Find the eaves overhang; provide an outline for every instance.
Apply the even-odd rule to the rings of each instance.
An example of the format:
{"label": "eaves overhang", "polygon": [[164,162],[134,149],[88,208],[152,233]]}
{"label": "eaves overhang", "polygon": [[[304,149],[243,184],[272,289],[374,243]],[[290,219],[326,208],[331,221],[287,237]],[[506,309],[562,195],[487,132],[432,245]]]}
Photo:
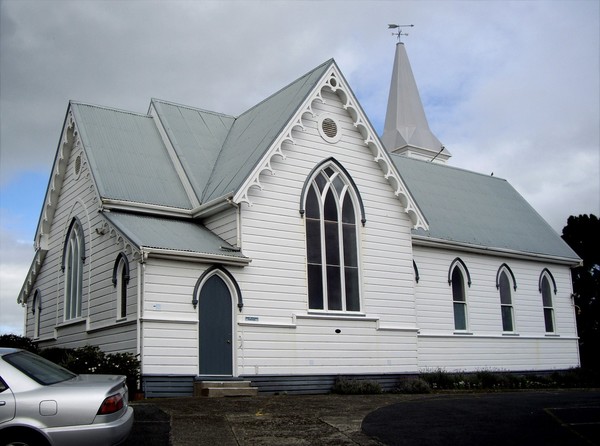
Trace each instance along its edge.
{"label": "eaves overhang", "polygon": [[494,255],[516,259],[538,261],[542,260],[551,263],[575,267],[580,266],[582,261],[580,258],[562,257],[539,253],[533,253],[504,248],[483,246],[461,242],[453,241],[413,234],[412,239],[413,245],[434,248],[448,249],[448,248],[459,251],[490,255]]}
{"label": "eaves overhang", "polygon": [[243,254],[240,249],[231,245],[192,219],[174,219],[163,215],[155,216],[143,214],[112,212],[106,210],[101,213],[105,220],[102,226],[97,229],[101,233],[108,233],[112,236],[116,236],[118,242],[122,243],[125,249],[129,248],[140,262],[144,262],[150,257],[206,263],[213,263],[243,266],[250,263],[251,259]]}
{"label": "eaves overhang", "polygon": [[[145,247],[141,247],[140,250],[142,261],[146,261],[149,257],[176,260],[188,261],[202,263],[215,263],[234,266],[246,266],[253,260],[247,257],[238,257],[208,253],[195,252],[160,248]],[[228,251],[228,248],[222,247],[223,250]]]}
{"label": "eaves overhang", "polygon": [[35,282],[39,273],[41,267],[48,251],[42,249],[38,249],[35,254],[34,258],[27,274],[23,285],[18,295],[17,302],[22,305],[26,305],[28,299],[33,289],[33,285]]}

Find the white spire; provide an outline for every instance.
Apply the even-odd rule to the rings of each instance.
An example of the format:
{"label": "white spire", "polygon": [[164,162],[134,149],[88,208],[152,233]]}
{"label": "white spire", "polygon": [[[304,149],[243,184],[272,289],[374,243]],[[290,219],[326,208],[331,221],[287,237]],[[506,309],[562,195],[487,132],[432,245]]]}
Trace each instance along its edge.
{"label": "white spire", "polygon": [[430,130],[406,51],[403,43],[399,42],[396,46],[396,50],[382,141],[386,148],[392,152],[406,155],[415,158],[431,160],[438,162],[446,162],[451,155],[443,146],[436,136]]}

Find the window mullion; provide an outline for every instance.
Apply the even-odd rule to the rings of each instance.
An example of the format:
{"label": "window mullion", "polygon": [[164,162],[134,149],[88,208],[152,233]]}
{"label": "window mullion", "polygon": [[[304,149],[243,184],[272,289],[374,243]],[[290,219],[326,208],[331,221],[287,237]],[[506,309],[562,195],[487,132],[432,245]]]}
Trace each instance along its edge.
{"label": "window mullion", "polygon": [[342,199],[336,193],[336,203],[338,211],[337,232],[338,236],[339,254],[339,275],[341,295],[342,307],[342,311],[346,311],[347,306],[346,303],[345,274],[344,247],[343,231],[342,214]]}
{"label": "window mullion", "polygon": [[322,283],[323,305],[323,310],[329,310],[328,292],[327,269],[326,237],[325,232],[325,220],[324,216],[325,212],[324,207],[325,199],[328,188],[327,185],[319,196],[320,227],[321,245],[321,265]]}

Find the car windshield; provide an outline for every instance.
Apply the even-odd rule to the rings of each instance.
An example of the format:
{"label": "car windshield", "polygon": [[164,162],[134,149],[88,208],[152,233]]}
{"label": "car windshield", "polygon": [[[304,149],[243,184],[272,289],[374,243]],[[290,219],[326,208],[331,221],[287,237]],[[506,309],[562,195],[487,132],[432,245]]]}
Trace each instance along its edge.
{"label": "car windshield", "polygon": [[49,385],[68,380],[74,378],[76,375],[68,370],[53,363],[37,355],[25,351],[21,351],[4,356],[4,360],[34,380],[43,385]]}

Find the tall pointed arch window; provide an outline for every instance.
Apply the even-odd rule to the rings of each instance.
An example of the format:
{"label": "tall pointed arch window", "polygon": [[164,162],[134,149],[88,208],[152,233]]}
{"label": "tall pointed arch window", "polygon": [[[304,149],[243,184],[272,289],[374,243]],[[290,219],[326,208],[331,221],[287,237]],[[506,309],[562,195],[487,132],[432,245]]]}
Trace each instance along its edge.
{"label": "tall pointed arch window", "polygon": [[82,227],[77,218],[72,220],[65,242],[63,257],[63,269],[65,273],[65,282],[64,319],[69,320],[81,317],[83,278],[83,268],[85,257],[85,248]]}
{"label": "tall pointed arch window", "polygon": [[505,332],[515,332],[515,327],[514,317],[513,298],[512,294],[517,288],[514,276],[510,268],[505,263],[498,269],[496,285],[500,295],[501,314],[503,330]]}
{"label": "tall pointed arch window", "polygon": [[124,253],[120,253],[117,257],[113,270],[113,284],[116,288],[117,306],[117,319],[123,319],[127,317],[127,291],[130,275],[129,263],[127,257]]}
{"label": "tall pointed arch window", "polygon": [[33,338],[35,339],[39,338],[40,328],[41,315],[42,305],[41,293],[38,288],[35,292],[33,300],[32,309],[33,321],[34,325],[33,330]]}
{"label": "tall pointed arch window", "polygon": [[334,160],[330,160],[314,171],[305,185],[304,204],[306,219],[307,264],[308,280],[308,302],[310,310],[342,311],[355,312],[360,311],[360,291],[357,212],[358,208],[363,214],[362,222],[365,222],[363,209],[355,185],[345,170]]}
{"label": "tall pointed arch window", "polygon": [[546,333],[555,333],[555,328],[553,300],[556,290],[556,285],[552,275],[548,269],[544,269],[541,274],[539,282],[539,290],[542,296],[543,311],[544,317],[545,329]]}
{"label": "tall pointed arch window", "polygon": [[[466,266],[460,258],[456,258],[452,263],[450,267],[448,281],[452,289],[454,324],[455,331],[466,331],[468,327],[467,296],[467,289],[466,285],[470,286],[471,284],[470,275]],[[465,282],[465,276],[467,279]]]}

